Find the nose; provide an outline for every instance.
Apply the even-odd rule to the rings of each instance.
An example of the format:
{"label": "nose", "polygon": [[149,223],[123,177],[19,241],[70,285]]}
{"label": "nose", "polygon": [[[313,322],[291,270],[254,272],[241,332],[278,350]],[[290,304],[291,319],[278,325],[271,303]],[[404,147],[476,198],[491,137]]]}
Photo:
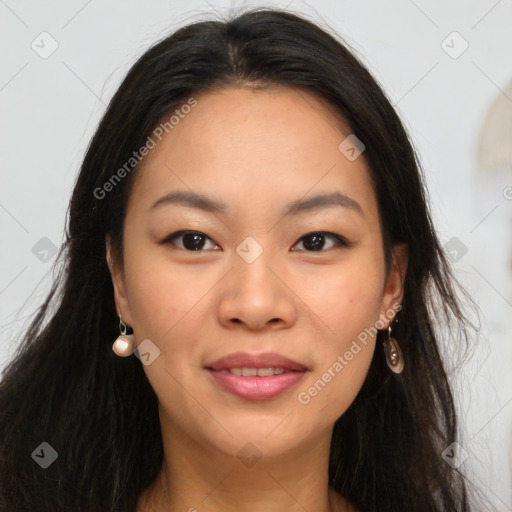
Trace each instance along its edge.
{"label": "nose", "polygon": [[295,303],[295,297],[287,282],[286,272],[277,263],[276,258],[272,258],[269,251],[265,251],[253,262],[249,263],[235,254],[234,258],[233,267],[224,280],[221,290],[221,297],[218,304],[218,315],[220,323],[224,326],[231,328],[235,326],[244,327],[250,330],[262,330],[268,328],[275,330],[290,327],[295,322],[297,313]]}

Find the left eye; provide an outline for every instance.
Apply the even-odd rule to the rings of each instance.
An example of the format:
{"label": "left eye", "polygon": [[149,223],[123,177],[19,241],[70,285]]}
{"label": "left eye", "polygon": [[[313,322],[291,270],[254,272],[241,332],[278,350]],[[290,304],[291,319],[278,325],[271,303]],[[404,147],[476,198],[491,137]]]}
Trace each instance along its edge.
{"label": "left eye", "polygon": [[[298,241],[304,245],[302,246],[312,248],[307,252],[316,252],[320,251],[325,248],[325,240],[328,239],[334,240],[334,246],[346,247],[350,245],[348,241],[342,237],[333,233],[323,232],[314,232],[305,235]],[[309,240],[309,243],[305,243],[301,240]]]}
{"label": "left eye", "polygon": [[[334,241],[334,246],[343,247],[347,247],[351,244],[342,237],[333,233],[325,232],[312,232],[301,237],[295,245],[302,243],[307,252],[317,252],[325,249],[325,240],[330,239]],[[174,240],[179,239],[183,240],[182,244],[177,247],[189,251],[201,251],[205,244],[205,239],[214,241],[203,233],[191,231],[180,231],[170,235],[163,240],[161,244],[171,243],[175,245]],[[214,244],[214,248],[219,247]]]}

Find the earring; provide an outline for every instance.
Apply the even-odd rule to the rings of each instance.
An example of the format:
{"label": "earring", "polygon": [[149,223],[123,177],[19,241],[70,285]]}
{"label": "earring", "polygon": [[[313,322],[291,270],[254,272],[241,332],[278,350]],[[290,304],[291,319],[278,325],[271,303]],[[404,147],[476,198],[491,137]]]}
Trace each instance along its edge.
{"label": "earring", "polygon": [[114,352],[117,355],[121,357],[126,357],[130,355],[134,352],[135,348],[135,338],[133,334],[127,335],[126,332],[126,326],[122,320],[120,315],[119,327],[121,334],[114,342],[112,348]]}
{"label": "earring", "polygon": [[399,374],[403,371],[404,365],[404,360],[402,352],[399,344],[395,338],[391,337],[391,328],[389,325],[388,330],[388,337],[383,343],[386,360],[388,366],[394,373]]}

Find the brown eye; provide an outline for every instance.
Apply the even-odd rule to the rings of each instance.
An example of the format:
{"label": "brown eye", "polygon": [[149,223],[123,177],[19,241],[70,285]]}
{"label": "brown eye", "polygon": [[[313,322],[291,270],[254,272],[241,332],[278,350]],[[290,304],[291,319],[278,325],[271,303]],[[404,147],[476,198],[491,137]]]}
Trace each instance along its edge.
{"label": "brown eye", "polygon": [[[190,231],[179,231],[170,235],[160,242],[162,244],[169,244],[176,245],[180,248],[191,252],[194,251],[202,251],[204,247],[207,240],[211,240],[208,236],[200,232]],[[181,246],[174,243],[174,240],[179,240],[182,239]],[[214,248],[219,246],[214,244]]]}
{"label": "brown eye", "polygon": [[[179,231],[170,235],[160,242],[160,244],[171,244],[176,246],[181,249],[191,252],[202,252],[208,240],[212,242],[214,241],[203,233],[195,231]],[[347,247],[351,245],[348,241],[339,235],[327,232],[314,232],[303,236],[298,243],[302,243],[304,248],[307,252],[322,252],[326,250],[326,240],[331,240],[331,245],[327,249],[333,248]],[[213,242],[213,249],[219,247]],[[178,243],[175,243],[176,240],[182,240]]]}
{"label": "brown eye", "polygon": [[[298,243],[302,243],[304,247],[307,252],[322,252],[325,248],[325,240],[328,239],[334,240],[334,247],[346,247],[350,245],[350,243],[342,237],[333,233],[323,232],[315,232],[302,236]],[[332,246],[327,248],[332,248]]]}

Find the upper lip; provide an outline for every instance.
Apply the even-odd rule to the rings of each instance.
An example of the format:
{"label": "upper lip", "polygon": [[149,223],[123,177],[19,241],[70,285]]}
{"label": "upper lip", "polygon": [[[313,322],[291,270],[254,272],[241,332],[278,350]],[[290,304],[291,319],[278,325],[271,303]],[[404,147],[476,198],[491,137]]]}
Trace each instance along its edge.
{"label": "upper lip", "polygon": [[207,369],[218,370],[236,368],[281,368],[289,370],[302,371],[307,370],[306,366],[290,359],[277,353],[269,353],[252,354],[241,352],[236,352],[220,358],[213,362],[206,365]]}

